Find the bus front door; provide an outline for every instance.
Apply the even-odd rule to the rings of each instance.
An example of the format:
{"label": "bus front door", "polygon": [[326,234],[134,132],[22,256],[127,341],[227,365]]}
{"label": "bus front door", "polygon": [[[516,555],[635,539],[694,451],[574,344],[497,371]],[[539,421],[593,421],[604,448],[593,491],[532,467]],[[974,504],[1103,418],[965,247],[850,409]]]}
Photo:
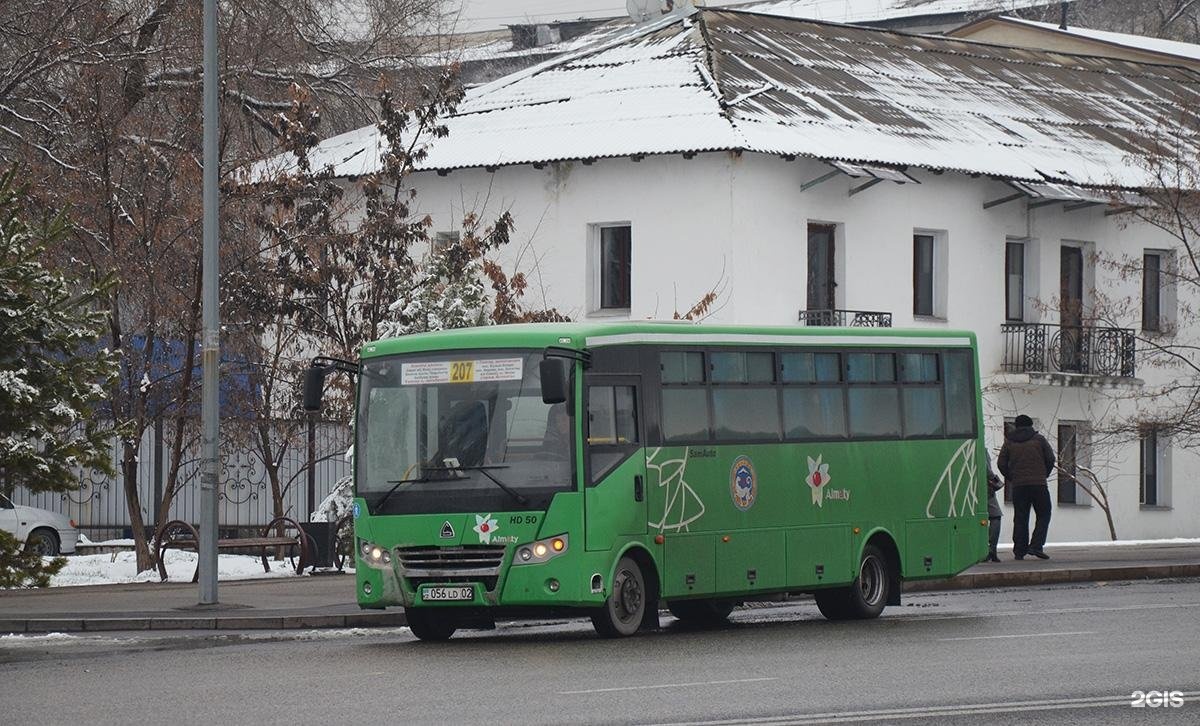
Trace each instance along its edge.
{"label": "bus front door", "polygon": [[584,424],[586,481],[585,508],[586,548],[590,550],[607,550],[623,537],[645,534],[647,527],[646,500],[646,467],[643,440],[640,378],[636,376],[595,376],[588,380],[585,400],[586,408]]}

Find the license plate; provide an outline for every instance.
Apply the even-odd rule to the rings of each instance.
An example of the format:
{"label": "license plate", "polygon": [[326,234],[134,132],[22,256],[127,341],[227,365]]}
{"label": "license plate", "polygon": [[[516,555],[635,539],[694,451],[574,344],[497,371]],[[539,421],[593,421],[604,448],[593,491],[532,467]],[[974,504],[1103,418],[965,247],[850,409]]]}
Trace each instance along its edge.
{"label": "license plate", "polygon": [[422,601],[470,601],[474,599],[473,590],[473,586],[466,586],[440,587],[428,587],[422,590]]}

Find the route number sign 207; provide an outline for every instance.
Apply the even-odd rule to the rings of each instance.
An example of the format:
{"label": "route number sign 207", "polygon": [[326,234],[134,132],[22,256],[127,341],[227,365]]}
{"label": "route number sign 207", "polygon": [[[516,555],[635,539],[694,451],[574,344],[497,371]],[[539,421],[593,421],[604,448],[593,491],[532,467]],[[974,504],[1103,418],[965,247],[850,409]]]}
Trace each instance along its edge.
{"label": "route number sign 207", "polygon": [[1130,706],[1137,708],[1152,707],[1150,708],[1165,707],[1177,708],[1184,706],[1183,691],[1145,691],[1137,690],[1132,693]]}
{"label": "route number sign 207", "polygon": [[523,358],[499,358],[495,359],[424,361],[404,362],[401,368],[401,385],[420,385],[479,383],[510,381],[520,381],[523,376]]}

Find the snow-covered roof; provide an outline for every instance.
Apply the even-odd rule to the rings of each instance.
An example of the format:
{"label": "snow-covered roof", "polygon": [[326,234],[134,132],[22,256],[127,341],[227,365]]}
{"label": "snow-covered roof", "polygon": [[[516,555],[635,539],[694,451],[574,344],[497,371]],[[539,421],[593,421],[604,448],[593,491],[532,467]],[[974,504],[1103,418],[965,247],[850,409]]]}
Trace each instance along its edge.
{"label": "snow-covered roof", "polygon": [[1032,21],[1010,16],[1002,16],[990,20],[1024,26],[1058,34],[1093,40],[1112,45],[1196,61],[1200,61],[1200,45],[1157,38],[1070,26],[1064,29],[1055,24]]}
{"label": "snow-covered roof", "polygon": [[[878,166],[915,167],[1075,185],[1136,187],[1148,184],[1130,158],[1141,150],[1146,130],[1176,120],[1181,109],[1200,114],[1200,75],[1172,67],[983,44],[937,36],[922,36],[708,8],[685,18],[664,18],[619,34],[600,46],[568,54],[471,90],[455,115],[447,119],[450,135],[433,143],[420,169],[443,170],[636,155],[738,150]],[[326,140],[311,154],[314,169],[330,165],[338,176],[360,175],[378,168],[380,138],[373,126]]]}
{"label": "snow-covered roof", "polygon": [[748,11],[800,19],[808,19],[850,24],[876,22],[906,18],[946,15],[986,14],[1054,4],[1053,0],[764,0],[760,2],[737,3],[732,2],[712,3],[708,5],[727,5],[732,9]]}

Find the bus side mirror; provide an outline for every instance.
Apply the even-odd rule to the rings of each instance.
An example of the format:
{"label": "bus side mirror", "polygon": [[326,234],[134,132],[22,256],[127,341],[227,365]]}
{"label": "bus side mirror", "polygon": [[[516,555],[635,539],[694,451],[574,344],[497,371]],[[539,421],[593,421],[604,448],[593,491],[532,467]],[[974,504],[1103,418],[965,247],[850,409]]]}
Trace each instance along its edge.
{"label": "bus side mirror", "polygon": [[325,367],[313,365],[305,370],[302,389],[304,410],[308,412],[317,412],[321,410],[325,371]]}
{"label": "bus side mirror", "polygon": [[540,360],[539,369],[543,403],[551,405],[566,402],[568,390],[568,379],[566,366],[564,361],[560,359],[547,359]]}

